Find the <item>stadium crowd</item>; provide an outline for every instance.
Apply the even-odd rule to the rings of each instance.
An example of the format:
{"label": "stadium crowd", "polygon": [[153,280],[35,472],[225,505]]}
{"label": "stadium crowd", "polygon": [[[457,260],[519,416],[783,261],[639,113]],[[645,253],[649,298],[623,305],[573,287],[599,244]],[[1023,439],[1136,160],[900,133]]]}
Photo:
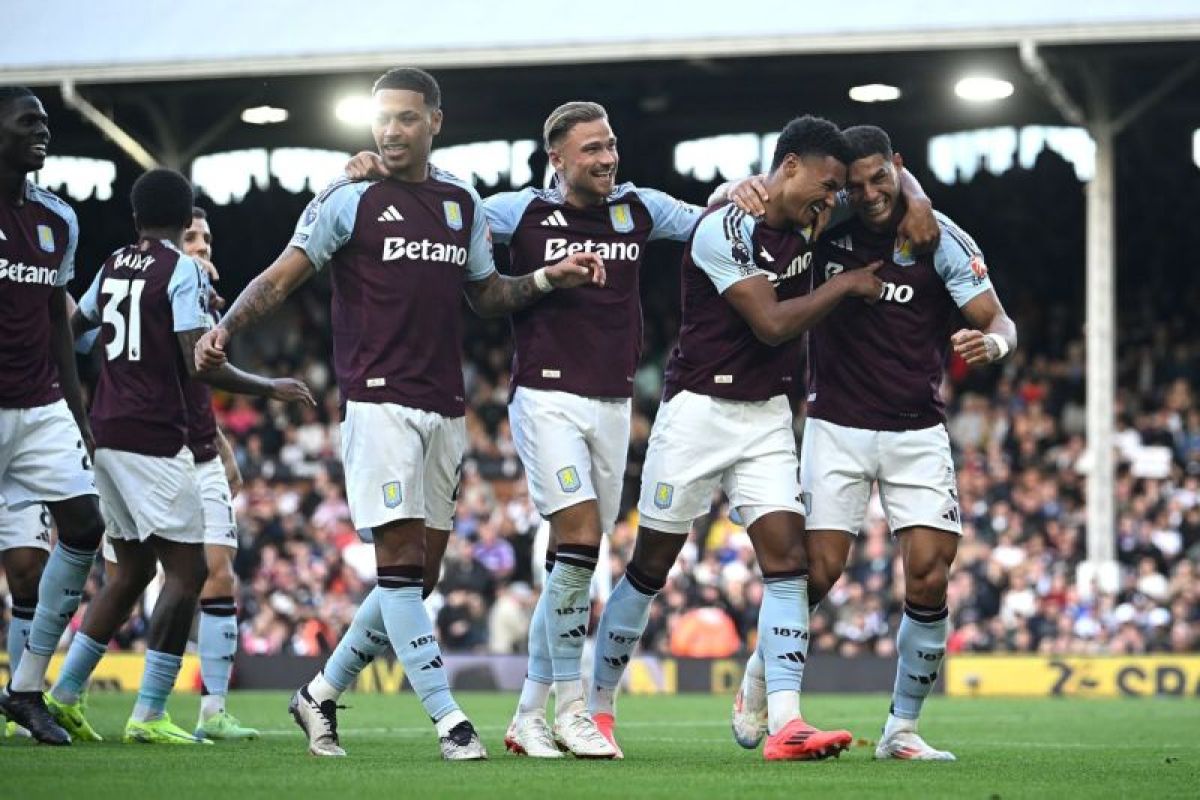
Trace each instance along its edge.
{"label": "stadium crowd", "polygon": [[[1085,543],[1084,353],[1081,312],[1083,192],[1068,163],[1046,151],[1033,167],[947,186],[921,176],[934,204],[975,235],[987,256],[999,294],[1021,329],[1021,348],[999,369],[970,372],[962,362],[952,363],[944,390],[958,473],[965,534],[950,584],[951,652],[1133,653],[1200,649],[1200,429],[1200,343],[1194,338],[1200,283],[1186,273],[1148,273],[1121,290],[1117,434],[1120,462],[1116,501],[1121,578],[1116,592],[1081,592],[1074,577]],[[234,361],[266,373],[302,376],[320,399],[317,407],[287,411],[277,403],[218,395],[219,421],[234,443],[244,482],[238,498],[241,646],[247,654],[319,654],[331,651],[374,578],[373,553],[351,526],[340,470],[337,391],[330,367],[328,283],[320,279],[234,353]],[[541,575],[540,520],[529,499],[506,419],[510,345],[506,323],[470,319],[466,374],[469,444],[453,536],[437,593],[429,599],[445,651],[523,652]],[[643,652],[689,656],[730,656],[752,643],[762,590],[748,536],[716,496],[710,514],[698,521],[645,632]],[[846,573],[813,617],[812,637],[821,652],[890,654],[903,600],[902,575],[877,497]],[[646,343],[637,392],[621,518],[611,538],[610,565],[615,581],[633,544],[640,469],[661,387],[662,367],[678,327],[678,245],[657,245],[643,267]],[[221,291],[231,296],[274,256],[310,196],[273,187],[252,190],[239,204],[210,208]],[[89,231],[121,232],[128,224],[119,203],[92,200],[75,204],[85,233],[78,270],[85,281],[108,250]],[[1157,194],[1163,218],[1200,214],[1200,192]],[[1166,259],[1149,228],[1125,228],[1121,251]],[[684,199],[702,202],[713,186],[677,176],[658,186]],[[136,613],[116,637],[119,648],[139,649],[146,619]],[[1017,213],[996,199],[1015,195],[1030,200]]]}

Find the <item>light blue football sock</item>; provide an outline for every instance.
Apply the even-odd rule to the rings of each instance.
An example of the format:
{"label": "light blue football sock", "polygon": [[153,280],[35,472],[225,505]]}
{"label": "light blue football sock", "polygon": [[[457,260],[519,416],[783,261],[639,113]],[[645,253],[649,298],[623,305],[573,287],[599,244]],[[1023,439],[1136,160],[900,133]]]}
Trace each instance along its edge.
{"label": "light blue football sock", "polygon": [[389,643],[382,614],[380,599],[380,591],[377,587],[365,597],[354,617],[351,625],[344,634],[322,669],[325,679],[340,692],[346,691],[365,667],[387,648]]}
{"label": "light blue football sock", "polygon": [[597,629],[592,688],[589,700],[589,709],[594,713],[603,712],[612,713],[615,694],[627,666],[648,623],[652,604],[665,581],[651,578],[631,564],[610,595]]}
{"label": "light blue football sock", "polygon": [[387,636],[404,668],[406,676],[430,718],[435,722],[460,709],[450,691],[439,646],[435,637],[432,623],[422,602],[423,580],[423,568],[418,566],[397,566],[377,568],[380,606]]}
{"label": "light blue football sock", "polygon": [[228,692],[238,641],[238,632],[236,603],[233,597],[201,599],[197,642],[200,659],[201,680],[204,694],[226,696]]}
{"label": "light blue football sock", "polygon": [[764,593],[758,624],[759,647],[763,659],[767,695],[780,691],[800,691],[809,643],[807,591],[807,579],[803,573],[764,574]]}
{"label": "light blue football sock", "polygon": [[73,639],[56,682],[50,692],[58,702],[70,705],[76,703],[95,668],[106,652],[108,644],[98,642],[79,631]]}
{"label": "light blue football sock", "polygon": [[35,658],[22,657],[16,670],[12,672],[11,685],[13,691],[41,691],[49,659],[55,650],[63,633],[81,602],[83,591],[94,560],[94,552],[76,550],[60,542],[51,553],[40,581],[37,607],[29,629],[26,648]]}
{"label": "light blue football sock", "polygon": [[548,592],[544,588],[535,606],[530,622],[529,645],[529,654],[527,676],[534,681],[545,684],[551,684],[554,678],[552,658],[550,652],[547,623],[546,619],[548,606],[550,601]]}
{"label": "light blue football sock", "polygon": [[896,639],[896,647],[898,658],[891,713],[897,718],[915,720],[919,717],[924,702],[936,683],[944,657],[949,628],[948,611],[944,605],[939,608],[930,608],[906,603]]}
{"label": "light blue football sock", "polygon": [[14,598],[12,604],[9,627],[7,632],[6,645],[9,661],[9,670],[10,674],[17,669],[27,642],[36,607],[36,598],[31,601],[19,601]]}
{"label": "light blue football sock", "polygon": [[145,657],[144,671],[133,713],[133,720],[141,722],[151,721],[164,715],[167,700],[173,689],[183,661],[182,656],[170,654],[162,651],[148,650]]}
{"label": "light blue football sock", "polygon": [[[546,622],[555,683],[559,690],[557,699],[560,713],[563,705],[576,699],[582,699],[581,664],[583,648],[586,641],[590,611],[590,585],[598,560],[599,548],[585,545],[561,544],[557,549],[555,566],[546,583],[547,606]],[[563,691],[570,688],[570,694],[565,697]]]}

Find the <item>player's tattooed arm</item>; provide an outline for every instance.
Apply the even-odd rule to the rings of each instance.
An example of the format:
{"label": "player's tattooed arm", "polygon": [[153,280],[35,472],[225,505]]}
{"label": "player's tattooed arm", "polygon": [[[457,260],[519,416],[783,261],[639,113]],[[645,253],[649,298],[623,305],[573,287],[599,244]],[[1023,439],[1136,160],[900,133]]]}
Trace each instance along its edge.
{"label": "player's tattooed arm", "polygon": [[517,277],[504,276],[494,272],[484,279],[467,283],[464,288],[464,292],[473,310],[481,317],[496,317],[509,315],[532,304],[553,289],[578,287],[587,284],[604,286],[606,275],[602,259],[594,253],[581,252],[573,254],[552,266],[541,268],[533,273]]}
{"label": "player's tattooed arm", "polygon": [[315,407],[315,401],[307,385],[301,381],[289,378],[269,378],[241,370],[226,362],[212,369],[201,370],[190,356],[195,352],[205,330],[200,328],[176,333],[177,338],[191,377],[219,389],[233,393],[265,397],[286,402],[301,402]]}
{"label": "player's tattooed arm", "polygon": [[280,306],[286,298],[316,271],[305,251],[289,245],[272,265],[251,281],[216,327],[212,328],[199,339],[193,359],[186,359],[202,371],[213,370],[226,362],[225,349],[231,335],[268,315]]}
{"label": "player's tattooed arm", "polygon": [[67,304],[74,305],[64,287],[56,287],[51,295],[49,302],[51,329],[51,351],[58,371],[61,390],[81,433],[82,438],[90,454],[94,454],[94,441],[82,395],[75,362],[74,340],[71,329],[71,319],[78,314],[77,308],[70,312]]}
{"label": "player's tattooed arm", "polygon": [[1001,360],[1018,346],[1017,331],[1014,321],[1007,315],[994,290],[988,289],[967,302],[960,310],[971,328],[962,329],[952,335],[951,342],[954,349],[967,363],[973,366],[991,363]]}
{"label": "player's tattooed arm", "polygon": [[845,298],[858,297],[869,303],[874,303],[882,296],[883,284],[874,274],[883,264],[877,261],[863,268],[845,271],[826,282],[809,294],[781,301],[777,300],[774,288],[765,276],[757,276],[738,281],[725,290],[723,296],[740,314],[760,341],[771,346],[776,346],[795,338],[810,329],[828,314]]}

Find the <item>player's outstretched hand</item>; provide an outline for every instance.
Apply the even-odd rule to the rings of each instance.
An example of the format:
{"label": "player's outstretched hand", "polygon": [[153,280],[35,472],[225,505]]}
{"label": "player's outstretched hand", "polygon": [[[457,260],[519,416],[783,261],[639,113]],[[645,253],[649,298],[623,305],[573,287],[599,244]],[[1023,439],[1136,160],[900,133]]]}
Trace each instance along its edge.
{"label": "player's outstretched hand", "polygon": [[980,331],[972,329],[961,329],[951,336],[951,341],[954,351],[970,365],[974,366],[992,363],[1000,358],[1000,349],[995,340]]}
{"label": "player's outstretched hand", "polygon": [[378,153],[371,151],[361,151],[351,158],[345,168],[345,175],[349,178],[355,180],[376,179],[387,178],[390,174],[382,158]]}
{"label": "player's outstretched hand", "polygon": [[229,335],[223,327],[217,326],[204,333],[199,339],[195,347],[195,362],[197,371],[202,372],[220,368],[227,360],[225,350]]}
{"label": "player's outstretched hand", "polygon": [[728,190],[728,197],[738,208],[756,218],[765,214],[765,202],[770,198],[763,177],[759,175],[752,175],[731,185]]}
{"label": "player's outstretched hand", "polygon": [[272,399],[287,402],[300,402],[309,406],[316,406],[315,401],[308,386],[302,381],[290,378],[276,378],[271,381],[271,389],[268,396]]}
{"label": "player's outstretched hand", "polygon": [[841,282],[845,287],[846,296],[859,297],[869,304],[873,304],[883,297],[884,289],[884,284],[875,274],[883,265],[883,261],[874,261],[860,269],[848,270],[838,274],[833,280]]}
{"label": "player's outstretched hand", "polygon": [[604,286],[606,281],[606,273],[603,261],[596,253],[580,252],[571,254],[559,262],[546,268],[546,276],[554,288],[573,288],[591,283],[598,286]]}

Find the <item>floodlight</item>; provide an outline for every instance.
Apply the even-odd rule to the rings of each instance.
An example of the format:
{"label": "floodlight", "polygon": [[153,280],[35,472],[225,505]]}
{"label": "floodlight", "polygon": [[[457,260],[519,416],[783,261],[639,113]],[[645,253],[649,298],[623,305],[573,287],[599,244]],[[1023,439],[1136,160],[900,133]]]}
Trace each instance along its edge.
{"label": "floodlight", "polygon": [[288,119],[289,113],[286,109],[265,105],[248,108],[241,113],[241,120],[246,123],[257,125],[265,125],[281,123]]}
{"label": "floodlight", "polygon": [[902,93],[898,87],[885,84],[874,83],[855,86],[849,90],[849,96],[852,100],[863,103],[884,102],[898,100]]}
{"label": "floodlight", "polygon": [[988,102],[1006,98],[1013,94],[1014,89],[1013,84],[1005,80],[986,76],[971,76],[960,79],[955,86],[955,92],[958,97],[971,102]]}

